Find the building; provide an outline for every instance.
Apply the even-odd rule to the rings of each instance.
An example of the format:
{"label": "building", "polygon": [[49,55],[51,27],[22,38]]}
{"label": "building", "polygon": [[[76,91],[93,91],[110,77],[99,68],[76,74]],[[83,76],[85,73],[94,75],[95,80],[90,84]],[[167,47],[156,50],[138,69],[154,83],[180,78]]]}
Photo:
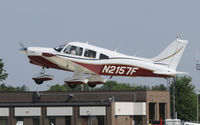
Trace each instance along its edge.
{"label": "building", "polygon": [[132,125],[133,123],[143,125],[149,124],[149,121],[155,120],[159,120],[160,118],[165,119],[170,118],[170,95],[168,91],[93,91],[88,92],[10,92],[0,93],[0,125],[65,125]]}

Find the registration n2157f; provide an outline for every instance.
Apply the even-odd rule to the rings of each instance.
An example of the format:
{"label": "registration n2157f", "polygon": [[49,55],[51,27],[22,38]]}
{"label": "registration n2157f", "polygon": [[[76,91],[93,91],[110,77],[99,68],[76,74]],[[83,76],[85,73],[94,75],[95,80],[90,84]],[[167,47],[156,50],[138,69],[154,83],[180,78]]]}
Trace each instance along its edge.
{"label": "registration n2157f", "polygon": [[133,73],[134,73],[140,68],[128,66],[123,66],[109,65],[105,65],[102,71],[103,74],[108,74],[115,75],[113,74],[120,75],[125,75],[130,76],[128,75],[133,75]]}

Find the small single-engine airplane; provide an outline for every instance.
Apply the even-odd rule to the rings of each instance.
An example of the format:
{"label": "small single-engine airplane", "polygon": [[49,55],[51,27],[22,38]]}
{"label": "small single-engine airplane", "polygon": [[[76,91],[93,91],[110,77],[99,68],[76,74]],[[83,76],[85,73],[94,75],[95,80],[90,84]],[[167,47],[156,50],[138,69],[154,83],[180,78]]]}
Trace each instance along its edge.
{"label": "small single-engine airplane", "polygon": [[72,88],[78,85],[83,84],[87,84],[91,87],[95,87],[98,84],[106,83],[106,79],[103,78],[99,75],[104,75],[112,77],[113,76],[124,76],[137,77],[135,76],[144,77],[161,77],[165,78],[172,77],[178,74],[185,74],[184,72],[180,72],[176,71],[177,66],[180,60],[186,46],[188,42],[187,40],[182,40],[178,38],[172,42],[168,47],[157,56],[153,58],[147,59],[149,58],[143,58],[132,56],[125,55],[117,52],[102,48],[91,45],[87,43],[75,42],[71,42],[67,44],[62,45],[55,48],[30,47],[23,47],[20,51],[25,54],[26,54],[29,59],[31,63],[42,67],[42,72],[36,75],[33,79],[37,84],[41,84],[45,81],[53,79],[53,76],[45,74],[45,68],[52,68],[74,72],[73,76],[65,79],[64,81]]}

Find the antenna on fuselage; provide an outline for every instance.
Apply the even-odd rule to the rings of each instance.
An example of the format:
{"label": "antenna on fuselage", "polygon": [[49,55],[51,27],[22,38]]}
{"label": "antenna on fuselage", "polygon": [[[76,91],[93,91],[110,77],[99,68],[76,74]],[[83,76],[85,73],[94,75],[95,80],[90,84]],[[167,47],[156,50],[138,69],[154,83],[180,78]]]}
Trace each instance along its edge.
{"label": "antenna on fuselage", "polygon": [[176,39],[178,42],[179,36],[179,35],[177,34]]}
{"label": "antenna on fuselage", "polygon": [[137,50],[133,56],[137,56],[137,54],[141,52],[140,51],[139,49],[138,52]]}
{"label": "antenna on fuselage", "polygon": [[118,48],[117,48],[113,51],[116,52],[118,51]]}

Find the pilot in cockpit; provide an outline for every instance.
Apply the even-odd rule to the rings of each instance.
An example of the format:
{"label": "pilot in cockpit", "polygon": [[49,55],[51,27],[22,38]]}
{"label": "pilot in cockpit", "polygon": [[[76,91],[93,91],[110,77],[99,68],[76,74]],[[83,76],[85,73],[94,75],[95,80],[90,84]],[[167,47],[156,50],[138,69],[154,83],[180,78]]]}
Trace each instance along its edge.
{"label": "pilot in cockpit", "polygon": [[70,50],[70,54],[75,55],[76,55],[76,47],[74,46],[72,46]]}

